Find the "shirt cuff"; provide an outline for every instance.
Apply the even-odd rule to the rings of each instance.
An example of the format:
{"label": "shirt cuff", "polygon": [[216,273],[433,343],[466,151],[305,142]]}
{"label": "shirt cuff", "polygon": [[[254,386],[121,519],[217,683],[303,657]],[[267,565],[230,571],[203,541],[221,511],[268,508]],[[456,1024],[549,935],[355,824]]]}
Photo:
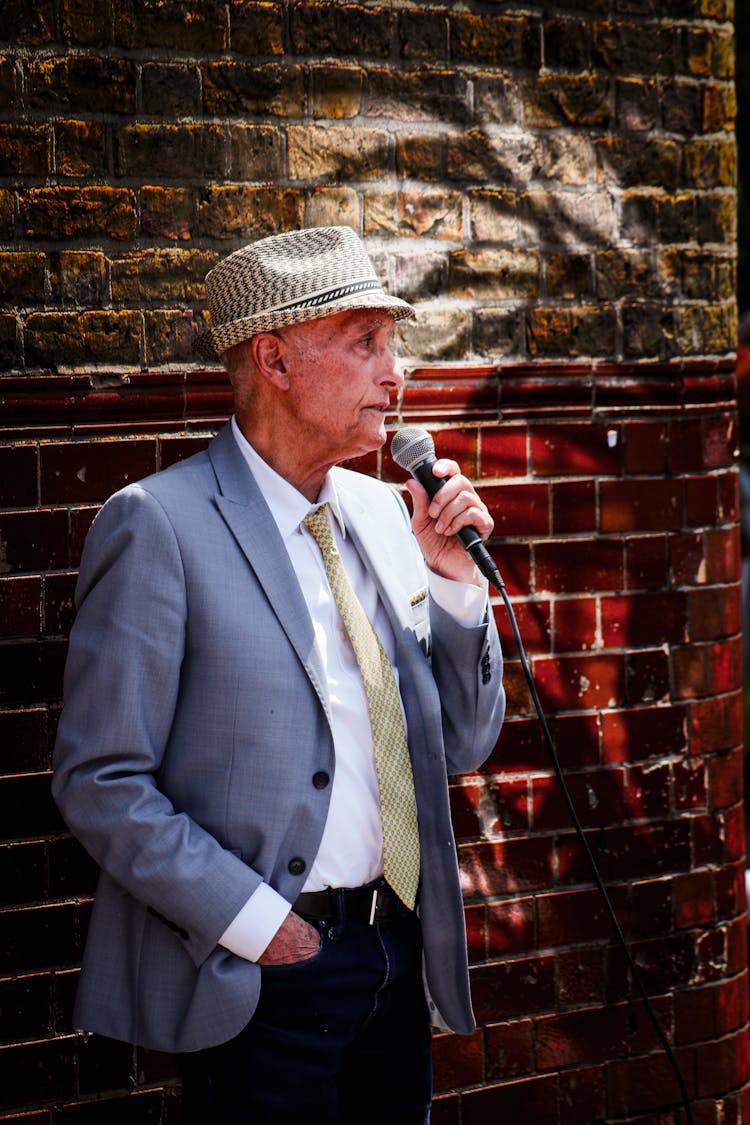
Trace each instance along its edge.
{"label": "shirt cuff", "polygon": [[249,961],[257,961],[266,949],[282,924],[291,909],[291,904],[265,883],[261,883],[224,932],[219,939],[219,943],[233,953]]}
{"label": "shirt cuff", "polygon": [[430,593],[435,602],[458,623],[467,628],[477,627],[485,622],[489,584],[486,578],[480,574],[480,586],[449,579],[428,570],[428,580]]}

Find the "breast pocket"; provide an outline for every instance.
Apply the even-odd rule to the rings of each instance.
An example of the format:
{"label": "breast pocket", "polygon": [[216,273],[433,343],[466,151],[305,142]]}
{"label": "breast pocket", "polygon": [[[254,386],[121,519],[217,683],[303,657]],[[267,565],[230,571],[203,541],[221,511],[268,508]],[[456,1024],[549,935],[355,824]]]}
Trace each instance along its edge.
{"label": "breast pocket", "polygon": [[413,632],[425,656],[429,659],[431,652],[431,638],[429,616],[429,604],[427,587],[422,587],[411,594],[409,598]]}

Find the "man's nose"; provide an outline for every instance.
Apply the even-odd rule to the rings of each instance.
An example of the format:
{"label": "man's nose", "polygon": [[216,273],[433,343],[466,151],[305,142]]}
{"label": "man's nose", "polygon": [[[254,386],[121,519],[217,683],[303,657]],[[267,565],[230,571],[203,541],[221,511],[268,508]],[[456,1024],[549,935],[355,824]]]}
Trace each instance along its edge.
{"label": "man's nose", "polygon": [[383,350],[382,357],[382,365],[379,377],[381,382],[387,383],[395,387],[400,387],[404,381],[404,375],[401,363],[396,358],[390,347],[386,345]]}

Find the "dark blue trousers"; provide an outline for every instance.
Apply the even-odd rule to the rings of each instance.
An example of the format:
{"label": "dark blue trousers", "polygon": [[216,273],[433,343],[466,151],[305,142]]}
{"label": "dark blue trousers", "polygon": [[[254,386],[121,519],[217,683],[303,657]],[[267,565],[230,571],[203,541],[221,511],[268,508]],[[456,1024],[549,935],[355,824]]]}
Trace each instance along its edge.
{"label": "dark blue trousers", "polygon": [[374,926],[352,921],[329,928],[321,922],[321,951],[310,960],[290,966],[263,967],[260,1001],[252,1020],[238,1036],[226,1044],[182,1056],[183,1086],[183,1122],[187,1125],[376,1125],[425,1125],[429,1120],[432,1078],[429,1023],[422,985],[421,942],[418,920],[412,915]]}

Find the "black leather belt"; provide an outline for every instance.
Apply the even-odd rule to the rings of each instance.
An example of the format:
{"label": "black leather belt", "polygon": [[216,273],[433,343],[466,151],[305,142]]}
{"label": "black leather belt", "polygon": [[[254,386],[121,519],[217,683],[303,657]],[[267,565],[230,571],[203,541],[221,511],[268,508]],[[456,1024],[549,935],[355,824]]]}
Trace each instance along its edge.
{"label": "black leather belt", "polygon": [[362,922],[372,925],[379,924],[408,916],[412,913],[401,901],[389,885],[382,878],[374,883],[359,888],[329,888],[315,892],[302,892],[293,903],[294,912],[309,920],[322,922],[331,925],[347,921]]}

